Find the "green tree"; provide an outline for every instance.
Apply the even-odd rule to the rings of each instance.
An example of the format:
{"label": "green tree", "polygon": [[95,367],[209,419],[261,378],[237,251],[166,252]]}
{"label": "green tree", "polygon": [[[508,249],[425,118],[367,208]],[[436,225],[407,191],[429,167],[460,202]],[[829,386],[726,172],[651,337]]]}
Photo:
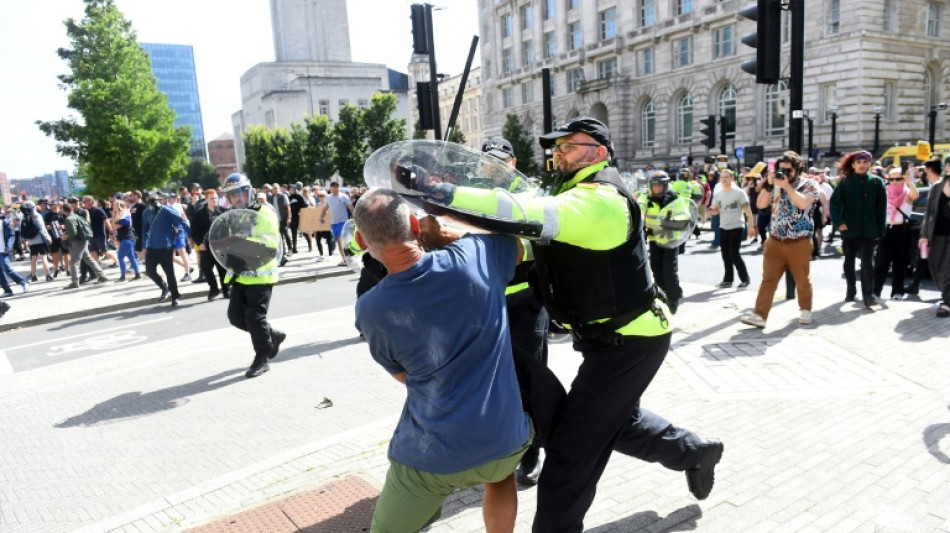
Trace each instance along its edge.
{"label": "green tree", "polygon": [[247,128],[243,135],[245,158],[243,168],[246,175],[255,187],[259,187],[270,180],[273,170],[273,161],[275,157],[272,141],[273,134],[270,130],[262,125],[254,125]]}
{"label": "green tree", "polygon": [[464,145],[466,143],[466,139],[460,127],[456,125],[453,129],[450,135],[448,140],[451,142]]}
{"label": "green tree", "polygon": [[203,189],[216,188],[220,187],[220,179],[214,166],[204,161],[191,161],[188,165],[184,176],[176,180],[186,186],[190,186],[193,183],[198,183]]}
{"label": "green tree", "polygon": [[304,152],[304,160],[312,179],[328,180],[336,170],[335,163],[335,151],[333,126],[327,116],[323,115],[305,118],[305,126],[307,134],[306,146]]}
{"label": "green tree", "polygon": [[510,142],[514,151],[515,156],[518,160],[516,166],[519,171],[528,176],[534,176],[538,174],[538,165],[535,159],[534,148],[535,140],[531,134],[523,125],[516,114],[506,114],[506,121],[502,130],[502,136]]}
{"label": "green tree", "polygon": [[420,121],[416,121],[414,126],[413,139],[419,140],[420,139],[425,139],[427,134],[426,130],[422,129]]}
{"label": "green tree", "polygon": [[285,150],[286,172],[284,179],[288,183],[294,183],[298,181],[311,181],[313,177],[311,169],[308,166],[306,161],[307,141],[307,130],[303,125],[296,123],[292,123],[288,135],[288,140]]}
{"label": "green tree", "polygon": [[340,109],[339,121],[335,124],[333,129],[334,133],[333,140],[336,155],[335,165],[341,177],[353,184],[363,182],[363,165],[367,157],[367,148],[366,137],[361,112],[356,106],[348,105]]}
{"label": "green tree", "polygon": [[375,93],[371,99],[370,106],[362,112],[364,128],[368,150],[372,152],[384,146],[397,141],[406,140],[407,121],[403,119],[397,119],[391,118],[397,107],[397,99],[393,93]]}
{"label": "green tree", "polygon": [[77,23],[72,17],[64,21],[71,48],[59,48],[58,55],[67,62],[70,72],[57,77],[68,94],[68,107],[79,114],[48,122],[37,121],[40,130],[57,141],[57,151],[62,155],[73,158],[88,170],[87,191],[95,195],[107,196],[118,190],[143,189],[162,186],[173,176],[183,175],[191,135],[188,127],[174,128],[174,112],[168,107],[166,96],[158,90],[147,56],[138,44],[131,24],[116,7],[114,0],[85,0],[85,17]]}

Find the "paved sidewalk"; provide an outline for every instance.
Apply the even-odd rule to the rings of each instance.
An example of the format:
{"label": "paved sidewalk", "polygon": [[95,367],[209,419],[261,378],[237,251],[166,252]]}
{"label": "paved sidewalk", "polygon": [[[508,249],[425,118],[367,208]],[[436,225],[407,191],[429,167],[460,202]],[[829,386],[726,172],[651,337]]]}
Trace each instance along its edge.
{"label": "paved sidewalk", "polygon": [[[777,301],[765,331],[739,324],[739,315],[752,306],[756,291],[720,290],[686,283],[687,302],[680,307],[672,352],[644,399],[644,406],[704,435],[723,438],[726,448],[714,491],[708,500],[697,503],[688,493],[683,475],[614,453],[585,524],[589,531],[600,533],[641,531],[788,532],[949,532],[950,526],[950,368],[947,363],[949,324],[933,317],[933,306],[922,302],[895,302],[876,312],[839,301],[837,295],[815,294],[814,325],[799,326],[796,303]],[[316,442],[90,526],[81,531],[178,531],[206,524],[212,531],[235,531],[300,499],[307,500],[352,476],[380,489],[387,469],[386,448],[397,417],[391,416]],[[482,532],[481,491],[474,489],[452,494],[443,509],[443,517],[430,530],[434,532]],[[566,342],[551,345],[551,367],[568,383],[580,361]],[[529,531],[536,504],[534,488],[520,491],[516,532]],[[363,531],[371,512],[362,495],[352,503],[363,505],[346,516],[358,525],[337,531]],[[305,521],[280,531],[319,531]]]}
{"label": "paved sidewalk", "polygon": [[[11,310],[0,319],[0,332],[19,328],[51,323],[64,320],[153,305],[170,305],[158,302],[160,290],[145,274],[145,267],[143,262],[140,266],[142,279],[132,282],[116,282],[120,275],[118,268],[106,267],[104,273],[109,279],[108,283],[99,284],[92,282],[83,285],[78,289],[62,290],[70,281],[68,272],[59,274],[52,282],[47,282],[41,264],[37,266],[37,282],[29,284],[29,291],[23,295],[20,286],[10,285],[15,295],[4,300],[11,305]],[[322,262],[317,261],[318,253],[314,251],[294,255],[285,266],[280,268],[280,284],[313,281],[320,278],[352,274],[350,268],[338,266],[340,262],[338,254],[324,258]],[[207,283],[179,282],[178,287],[183,300],[206,297],[209,289]],[[29,260],[12,262],[13,268],[27,279],[29,272]],[[177,280],[184,276],[184,268],[175,264]],[[197,278],[197,261],[192,261],[193,268],[192,277]],[[42,301],[42,305],[35,305],[36,300]],[[164,279],[163,271],[159,268],[159,273]],[[127,280],[134,275],[129,271]],[[111,260],[104,260],[107,265],[111,264]]]}

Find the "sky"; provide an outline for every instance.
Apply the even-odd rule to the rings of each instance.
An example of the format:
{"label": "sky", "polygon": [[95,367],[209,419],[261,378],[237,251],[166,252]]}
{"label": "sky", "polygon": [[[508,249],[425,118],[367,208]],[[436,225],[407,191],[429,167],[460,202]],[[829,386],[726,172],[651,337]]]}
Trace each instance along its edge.
{"label": "sky", "polygon": [[[35,124],[35,120],[55,120],[73,113],[66,106],[66,93],[59,89],[57,75],[66,73],[66,63],[57,56],[56,49],[69,46],[63,21],[70,17],[82,19],[83,0],[0,0],[0,170],[10,179],[28,178],[62,169],[72,171],[75,162],[56,153],[54,141],[41,133]],[[268,0],[116,0],[116,4],[133,26],[139,42],[193,45],[206,142],[231,131],[231,114],[240,109],[240,76],[255,64],[275,60]],[[410,5],[423,0],[347,0],[352,61],[384,64],[397,71],[406,72],[412,48]],[[463,70],[472,37],[478,33],[477,0],[432,0],[435,47],[439,73],[455,75]]]}

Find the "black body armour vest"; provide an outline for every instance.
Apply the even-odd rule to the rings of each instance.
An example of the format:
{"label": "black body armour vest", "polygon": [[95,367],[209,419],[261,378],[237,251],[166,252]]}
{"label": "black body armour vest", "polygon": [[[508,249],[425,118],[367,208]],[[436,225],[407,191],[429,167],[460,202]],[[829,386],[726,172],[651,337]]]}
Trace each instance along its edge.
{"label": "black body armour vest", "polygon": [[649,264],[645,244],[641,209],[623,183],[616,169],[608,166],[585,181],[607,184],[615,188],[627,200],[631,219],[626,242],[610,250],[591,250],[555,241],[533,243],[538,284],[543,302],[553,319],[583,332],[586,323],[598,319],[612,319],[596,329],[617,329],[650,309],[657,294]]}

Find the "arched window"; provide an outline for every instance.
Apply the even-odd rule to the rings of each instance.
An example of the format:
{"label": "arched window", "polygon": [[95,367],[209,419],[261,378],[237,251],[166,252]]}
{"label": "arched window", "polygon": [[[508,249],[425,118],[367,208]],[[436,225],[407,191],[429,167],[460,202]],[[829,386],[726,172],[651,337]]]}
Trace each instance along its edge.
{"label": "arched window", "polygon": [[693,132],[693,99],[691,94],[687,93],[680,98],[677,104],[677,125],[676,129],[677,137],[677,144],[688,144],[692,142]]}
{"label": "arched window", "polygon": [[736,122],[737,91],[731,84],[722,89],[719,95],[718,101],[719,109],[719,113],[722,117],[721,126],[726,133],[727,138],[731,139],[735,139]]}
{"label": "arched window", "polygon": [[764,134],[767,136],[778,136],[787,134],[787,113],[789,101],[787,82],[781,81],[779,83],[769,86],[766,91],[766,97],[765,102],[766,106],[765,129]]}
{"label": "arched window", "polygon": [[656,110],[654,101],[651,99],[644,103],[641,109],[641,136],[643,148],[653,148],[655,144]]}

